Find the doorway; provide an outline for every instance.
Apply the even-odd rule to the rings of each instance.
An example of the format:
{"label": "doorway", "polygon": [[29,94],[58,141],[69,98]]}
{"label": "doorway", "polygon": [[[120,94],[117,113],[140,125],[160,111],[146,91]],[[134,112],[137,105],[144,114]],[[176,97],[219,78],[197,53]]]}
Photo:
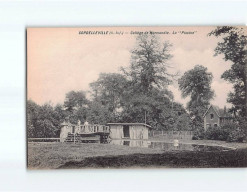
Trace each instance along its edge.
{"label": "doorway", "polygon": [[123,129],[124,138],[129,138],[130,136],[129,126],[127,125],[125,125],[124,124]]}

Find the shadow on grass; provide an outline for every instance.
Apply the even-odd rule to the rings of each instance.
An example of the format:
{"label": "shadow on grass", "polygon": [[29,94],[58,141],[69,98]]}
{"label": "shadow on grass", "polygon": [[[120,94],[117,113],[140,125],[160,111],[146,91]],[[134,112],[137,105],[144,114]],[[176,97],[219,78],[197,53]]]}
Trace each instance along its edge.
{"label": "shadow on grass", "polygon": [[204,152],[192,151],[176,152],[168,152],[161,154],[136,154],[128,155],[110,156],[92,157],[86,158],[81,161],[73,161],[67,162],[63,165],[58,168],[63,169],[88,168],[129,168],[133,167],[152,168],[156,167],[159,168],[165,167],[186,168],[206,168],[229,167],[247,167],[247,149],[237,149],[235,150],[224,151]]}

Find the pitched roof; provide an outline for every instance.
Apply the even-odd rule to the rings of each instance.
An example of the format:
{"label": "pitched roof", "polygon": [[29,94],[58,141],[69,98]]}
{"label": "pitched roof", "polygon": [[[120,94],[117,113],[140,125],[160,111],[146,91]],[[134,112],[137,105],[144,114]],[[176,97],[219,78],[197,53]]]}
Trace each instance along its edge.
{"label": "pitched roof", "polygon": [[212,107],[218,116],[222,118],[231,117],[233,116],[229,113],[229,109],[226,108],[226,110],[224,109],[219,108],[219,107],[214,105],[210,105],[209,107],[203,116],[204,117],[205,117],[211,107]]}
{"label": "pitched roof", "polygon": [[144,123],[106,123],[109,125],[142,125],[147,127],[152,128],[151,126]]}

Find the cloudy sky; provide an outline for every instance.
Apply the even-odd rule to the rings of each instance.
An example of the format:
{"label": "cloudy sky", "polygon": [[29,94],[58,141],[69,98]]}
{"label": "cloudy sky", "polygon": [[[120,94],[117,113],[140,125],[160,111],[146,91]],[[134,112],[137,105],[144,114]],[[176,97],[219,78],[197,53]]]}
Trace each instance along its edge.
{"label": "cloudy sky", "polygon": [[[220,40],[206,35],[215,27],[133,27],[103,28],[99,27],[97,28],[30,28],[27,32],[27,50],[28,54],[27,59],[27,76],[28,98],[39,104],[43,104],[49,102],[54,105],[58,103],[63,103],[66,93],[72,90],[89,90],[89,84],[97,79],[101,72],[107,73],[118,72],[121,66],[125,67],[130,64],[131,50],[135,45],[137,33],[142,32],[164,32],[159,37],[160,41],[168,41],[173,44],[171,52],[173,57],[169,64],[173,67],[170,72],[179,72],[181,76],[186,71],[193,68],[197,64],[207,67],[209,72],[212,72],[214,77],[212,85],[216,95],[212,103],[221,107],[230,106],[226,101],[227,95],[231,89],[231,85],[219,77],[226,70],[230,68],[230,62],[225,62],[221,56],[214,57],[214,49]],[[175,101],[185,104],[189,99],[182,99],[176,80],[170,88],[173,92],[175,97]],[[92,33],[96,31],[99,33],[108,33],[106,34],[86,34],[90,31]],[[84,34],[79,34],[80,30]]]}

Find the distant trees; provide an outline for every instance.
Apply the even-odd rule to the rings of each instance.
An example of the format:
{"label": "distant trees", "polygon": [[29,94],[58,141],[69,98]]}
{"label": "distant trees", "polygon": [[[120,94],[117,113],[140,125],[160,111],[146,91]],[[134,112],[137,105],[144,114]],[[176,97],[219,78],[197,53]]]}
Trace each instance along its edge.
{"label": "distant trees", "polygon": [[237,113],[243,117],[247,117],[247,35],[245,29],[239,27],[227,26],[218,27],[208,35],[223,38],[221,42],[218,42],[217,46],[215,49],[215,55],[223,54],[225,61],[232,61],[231,69],[227,70],[222,74],[222,78],[229,82],[233,84],[234,91],[229,93],[228,98],[228,102],[232,104],[233,106],[231,111],[236,114]]}
{"label": "distant trees", "polygon": [[100,104],[105,107],[110,114],[111,114],[110,118],[111,121],[115,121],[115,119],[119,117],[119,111],[121,111],[123,106],[124,97],[124,93],[126,89],[127,90],[129,86],[129,82],[127,80],[124,75],[119,74],[115,73],[111,73],[105,74],[107,73],[101,73],[99,76],[98,80],[90,84],[91,92],[93,98],[92,101],[97,103],[98,105]]}
{"label": "distant trees", "polygon": [[71,112],[74,110],[76,110],[83,107],[83,106],[87,105],[88,101],[86,97],[86,93],[83,91],[74,92],[76,91],[71,91],[67,93],[66,96],[64,103],[64,105],[65,109]]}
{"label": "distant trees", "polygon": [[30,100],[28,100],[27,103],[27,133],[29,138],[38,137],[44,138],[49,137],[56,137],[58,136],[60,131],[59,126],[61,121],[59,118],[58,113],[54,112],[54,110],[52,106],[48,104],[45,104],[41,106],[37,105],[37,104]]}
{"label": "distant trees", "polygon": [[51,137],[58,136],[58,132],[60,128],[60,124],[66,119],[75,125],[79,119],[82,123],[86,120],[91,124],[105,124],[111,122],[134,122],[147,123],[157,130],[175,130],[179,131],[186,130],[190,130],[190,119],[188,114],[181,104],[174,102],[172,92],[168,90],[168,85],[171,84],[174,75],[168,73],[169,61],[172,56],[169,51],[171,46],[168,42],[160,43],[155,36],[142,35],[137,37],[137,42],[136,47],[132,50],[131,63],[129,68],[122,69],[123,74],[113,73],[104,73],[100,74],[98,79],[90,84],[90,93],[91,97],[87,98],[86,92],[82,91],[71,91],[67,93],[63,105],[59,104],[54,107],[47,104],[40,106],[29,100],[27,104],[28,116],[27,124],[28,126],[28,137]]}
{"label": "distant trees", "polygon": [[67,115],[72,123],[77,123],[78,120],[81,120],[82,122],[86,120],[86,116],[88,104],[89,102],[87,98],[86,97],[86,92],[82,91],[71,91],[66,94],[66,95],[64,103],[64,108],[66,112],[62,112],[66,115]]}
{"label": "distant trees", "polygon": [[212,79],[213,77],[212,73],[207,72],[207,68],[200,65],[196,65],[194,68],[184,73],[184,75],[178,80],[179,88],[180,89],[182,93],[182,97],[190,97],[190,100],[187,105],[187,108],[193,120],[193,124],[195,128],[200,127],[202,128],[203,122],[203,115],[208,107],[210,103],[210,100],[213,99],[214,93],[214,92],[211,88]]}

